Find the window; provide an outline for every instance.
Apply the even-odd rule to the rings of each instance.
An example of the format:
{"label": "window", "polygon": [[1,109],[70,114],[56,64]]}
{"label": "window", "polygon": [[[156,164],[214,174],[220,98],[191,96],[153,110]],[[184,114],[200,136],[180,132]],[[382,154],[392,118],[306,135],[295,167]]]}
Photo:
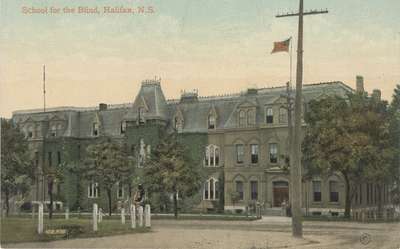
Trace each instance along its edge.
{"label": "window", "polygon": [[363,190],[362,192],[363,188],[362,189],[363,185],[361,183],[359,186],[359,204],[362,204],[363,200]]}
{"label": "window", "polygon": [[251,196],[251,200],[257,200],[258,198],[258,182],[256,181],[251,181],[250,184]]}
{"label": "window", "polygon": [[143,124],[145,123],[144,114],[144,109],[143,107],[139,107],[138,112],[138,120],[139,124]]}
{"label": "window", "polygon": [[237,146],[236,144],[236,151],[237,159],[237,163],[243,163],[244,161],[244,146],[242,144],[238,144]]}
{"label": "window", "polygon": [[236,192],[237,192],[239,196],[239,200],[243,200],[244,198],[243,186],[243,182],[241,181],[236,181]]}
{"label": "window", "polygon": [[266,123],[268,124],[272,124],[273,122],[273,109],[270,107],[269,106],[266,110]]}
{"label": "window", "polygon": [[208,129],[215,129],[216,125],[216,119],[214,114],[210,114],[208,117]]}
{"label": "window", "polygon": [[183,128],[183,119],[178,116],[175,116],[174,121],[174,128],[177,130],[182,130]]}
{"label": "window", "polygon": [[61,153],[59,150],[57,153],[57,161],[58,165],[61,165],[62,162],[61,157]]}
{"label": "window", "polygon": [[206,181],[204,188],[204,199],[207,200],[209,199],[209,181]]}
{"label": "window", "polygon": [[330,198],[330,202],[338,202],[339,200],[338,183],[337,181],[331,181],[329,182]]}
{"label": "window", "polygon": [[210,145],[206,147],[205,160],[205,166],[218,166],[219,164],[219,160],[220,154],[219,156],[220,151],[218,147],[214,145]]}
{"label": "window", "polygon": [[125,134],[126,130],[126,121],[122,121],[120,127],[120,132],[121,134]]}
{"label": "window", "polygon": [[217,200],[219,197],[219,193],[218,188],[219,190],[218,180],[214,179],[215,178],[211,178],[205,182],[204,187],[203,199],[206,200]]}
{"label": "window", "polygon": [[52,167],[52,152],[48,152],[48,166],[51,167]]}
{"label": "window", "polygon": [[210,192],[209,197],[210,195],[210,199],[214,199],[215,190],[215,186],[214,183],[215,185],[214,179],[211,178],[209,181],[210,189],[209,187]]}
{"label": "window", "polygon": [[239,127],[245,127],[246,118],[246,114],[244,110],[240,110],[242,111],[239,111]]}
{"label": "window", "polygon": [[247,124],[250,125],[255,125],[256,118],[255,115],[255,111],[253,110],[249,110],[247,113]]}
{"label": "window", "polygon": [[252,144],[251,147],[251,163],[255,164],[259,162],[258,161],[259,155],[258,157],[259,151],[258,144]]}
{"label": "window", "polygon": [[91,183],[90,185],[89,183],[88,190],[88,198],[98,198],[99,194],[98,187],[98,183]]}
{"label": "window", "polygon": [[35,166],[38,166],[39,164],[39,153],[37,150],[35,153]]}
{"label": "window", "polygon": [[98,136],[99,134],[99,124],[96,122],[92,124],[92,135],[94,136]]}
{"label": "window", "polygon": [[124,198],[124,191],[123,184],[119,182],[118,183],[117,198],[121,199]]}
{"label": "window", "polygon": [[288,121],[288,113],[286,109],[286,108],[281,107],[279,111],[279,123],[284,124],[286,124]]}
{"label": "window", "polygon": [[28,127],[27,136],[29,138],[33,138],[34,134],[33,130],[34,130],[32,126],[30,126]]}
{"label": "window", "polygon": [[50,135],[52,137],[56,137],[57,135],[57,128],[55,124],[51,126]]}
{"label": "window", "polygon": [[269,146],[269,151],[270,163],[277,163],[278,161],[278,153],[277,144],[275,143],[270,143]]}
{"label": "window", "polygon": [[322,198],[321,193],[321,181],[314,181],[312,182],[313,190],[313,201],[316,202],[321,202]]}

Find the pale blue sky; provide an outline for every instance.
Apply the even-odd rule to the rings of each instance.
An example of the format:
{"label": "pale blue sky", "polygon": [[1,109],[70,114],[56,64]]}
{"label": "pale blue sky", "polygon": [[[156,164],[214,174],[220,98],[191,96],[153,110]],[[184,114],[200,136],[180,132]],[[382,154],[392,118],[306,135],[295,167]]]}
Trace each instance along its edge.
{"label": "pale blue sky", "polygon": [[[256,0],[252,1],[234,0],[192,0],[188,1],[158,0],[52,0],[1,0],[0,31],[0,116],[10,117],[12,110],[42,107],[41,66],[46,63],[47,71],[48,106],[94,106],[100,102],[113,103],[131,102],[136,95],[141,80],[160,75],[164,92],[169,99],[179,97],[180,90],[198,88],[201,95],[221,94],[240,91],[250,86],[264,87],[282,85],[288,80],[288,55],[283,53],[271,55],[272,43],[290,36],[297,37],[297,18],[276,19],[275,14],[298,8],[298,0]],[[305,28],[305,59],[304,82],[315,82],[341,80],[353,87],[356,74],[364,75],[366,88],[370,93],[374,87],[382,89],[384,98],[389,99],[396,83],[400,82],[400,0],[340,0],[330,1],[305,0],[305,9],[329,8],[330,14],[306,17]],[[122,6],[126,7],[137,6],[153,6],[156,13],[149,15],[130,15],[126,14],[112,15],[25,15],[21,13],[21,7],[42,6],[68,7],[89,6]]]}

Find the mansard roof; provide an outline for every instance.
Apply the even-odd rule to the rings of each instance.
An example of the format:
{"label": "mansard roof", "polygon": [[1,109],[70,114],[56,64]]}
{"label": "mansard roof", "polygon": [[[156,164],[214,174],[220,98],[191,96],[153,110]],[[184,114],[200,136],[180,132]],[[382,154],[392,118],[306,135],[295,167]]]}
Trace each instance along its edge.
{"label": "mansard roof", "polygon": [[[138,119],[138,108],[142,106],[145,110],[144,117],[146,120],[151,119],[159,119],[167,121],[172,125],[172,120],[179,107],[184,119],[184,126],[182,132],[208,132],[207,118],[211,109],[214,108],[217,114],[216,127],[217,129],[237,127],[237,109],[244,103],[248,103],[248,107],[252,106],[257,108],[256,123],[263,122],[263,116],[265,106],[272,105],[286,94],[286,87],[261,88],[246,92],[227,95],[201,97],[197,97],[191,101],[183,101],[176,99],[166,100],[162,91],[159,80],[143,81],[140,90],[133,103],[117,105],[107,105],[107,109],[102,109],[98,107],[85,108],[69,107],[48,108],[45,114],[41,109],[33,110],[19,111],[13,112],[13,119],[18,123],[24,123],[27,119],[38,122],[47,120],[55,115],[59,117],[64,117],[67,127],[66,135],[76,137],[86,137],[91,136],[92,128],[92,124],[95,120],[97,114],[100,121],[101,131],[104,135],[115,136],[119,136],[121,122],[125,120],[134,121]],[[355,91],[341,82],[326,82],[328,83],[309,84],[303,86],[303,95],[306,102],[324,95],[339,95],[343,96],[349,92]]]}

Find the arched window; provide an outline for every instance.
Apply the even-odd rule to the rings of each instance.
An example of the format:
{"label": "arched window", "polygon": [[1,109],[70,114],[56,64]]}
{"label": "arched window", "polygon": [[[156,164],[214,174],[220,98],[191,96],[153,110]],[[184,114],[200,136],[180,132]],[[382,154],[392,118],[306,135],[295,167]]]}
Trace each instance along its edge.
{"label": "arched window", "polygon": [[246,119],[246,114],[244,110],[240,110],[239,113],[239,127],[245,127]]}
{"label": "arched window", "polygon": [[208,145],[206,148],[205,159],[205,165],[207,166],[211,165],[209,163],[210,152],[210,149]]}
{"label": "arched window", "polygon": [[216,127],[216,119],[214,114],[210,114],[208,117],[208,129],[215,129]]}
{"label": "arched window", "polygon": [[219,147],[214,145],[210,145],[206,147],[205,160],[205,166],[213,167],[218,166],[219,166],[220,152]]}
{"label": "arched window", "polygon": [[203,194],[203,199],[206,200],[218,200],[219,198],[219,185],[218,180],[217,180],[214,178],[210,178],[204,183]]}

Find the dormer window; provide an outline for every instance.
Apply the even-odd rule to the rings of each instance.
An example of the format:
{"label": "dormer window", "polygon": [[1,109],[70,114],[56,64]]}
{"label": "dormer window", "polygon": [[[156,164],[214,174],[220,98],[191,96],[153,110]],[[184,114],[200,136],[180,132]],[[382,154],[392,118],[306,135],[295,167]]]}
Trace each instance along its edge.
{"label": "dormer window", "polygon": [[216,125],[216,118],[214,114],[210,114],[208,117],[208,129],[215,129]]}
{"label": "dormer window", "polygon": [[240,110],[239,113],[239,127],[245,127],[246,121],[246,114],[244,110]]}
{"label": "dormer window", "polygon": [[143,124],[145,123],[144,114],[144,109],[143,107],[139,107],[138,112],[138,120],[139,124]]}
{"label": "dormer window", "polygon": [[251,126],[254,125],[255,125],[255,120],[256,122],[255,117],[256,119],[255,114],[255,110],[248,110],[247,113],[247,125]]}
{"label": "dormer window", "polygon": [[27,130],[27,138],[31,139],[32,137],[33,139],[34,134],[33,130],[34,132],[34,130],[32,126],[29,126]]}
{"label": "dormer window", "polygon": [[120,132],[121,134],[125,134],[126,130],[126,121],[122,121],[120,127]]}
{"label": "dormer window", "polygon": [[279,123],[284,124],[288,122],[288,113],[286,109],[287,108],[281,107],[279,111]]}
{"label": "dormer window", "polygon": [[57,128],[55,124],[51,126],[50,132],[50,136],[52,137],[56,137],[57,135]]}
{"label": "dormer window", "polygon": [[266,110],[266,123],[269,124],[273,124],[274,120],[273,111],[272,107],[268,107]]}
{"label": "dormer window", "polygon": [[96,122],[92,124],[92,135],[94,136],[98,136],[99,134],[99,124]]}

